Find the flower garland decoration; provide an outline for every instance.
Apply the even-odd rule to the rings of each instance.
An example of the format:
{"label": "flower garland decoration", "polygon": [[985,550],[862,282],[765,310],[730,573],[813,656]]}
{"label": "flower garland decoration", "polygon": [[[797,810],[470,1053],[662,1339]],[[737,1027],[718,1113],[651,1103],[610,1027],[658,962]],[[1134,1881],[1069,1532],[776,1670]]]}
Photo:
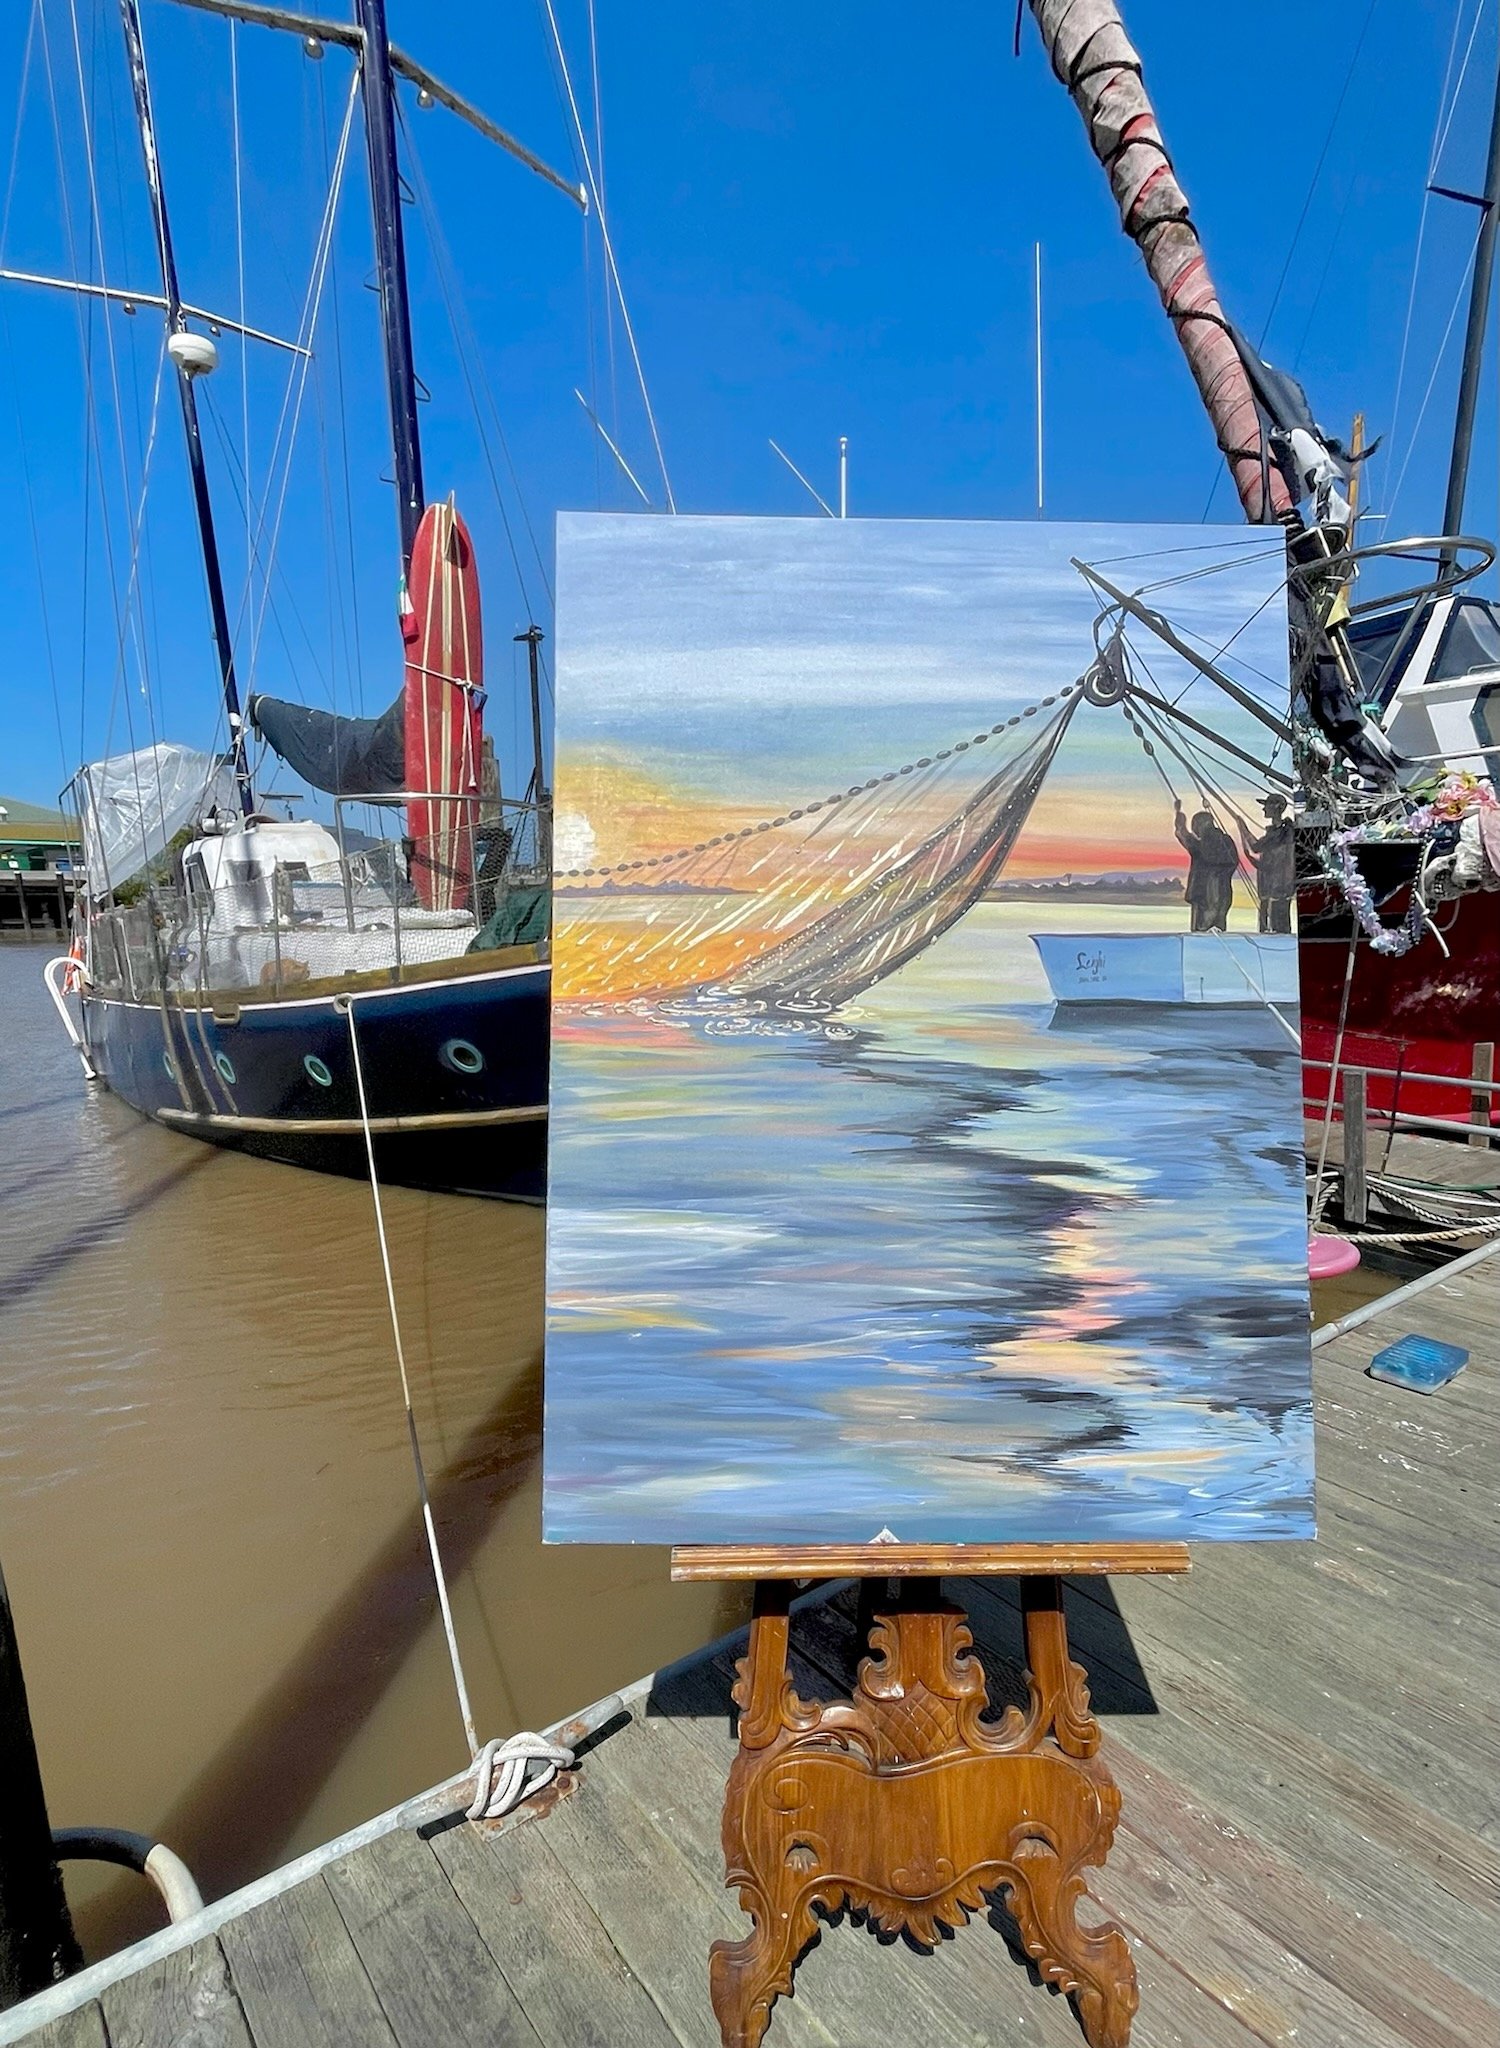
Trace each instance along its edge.
{"label": "flower garland decoration", "polygon": [[1418,942],[1426,914],[1415,877],[1405,915],[1397,926],[1383,924],[1368,883],[1358,865],[1353,849],[1357,845],[1410,838],[1420,842],[1450,836],[1469,814],[1497,807],[1493,789],[1466,770],[1446,774],[1432,789],[1425,802],[1401,818],[1348,828],[1330,836],[1328,866],[1372,948],[1383,955],[1400,958]]}

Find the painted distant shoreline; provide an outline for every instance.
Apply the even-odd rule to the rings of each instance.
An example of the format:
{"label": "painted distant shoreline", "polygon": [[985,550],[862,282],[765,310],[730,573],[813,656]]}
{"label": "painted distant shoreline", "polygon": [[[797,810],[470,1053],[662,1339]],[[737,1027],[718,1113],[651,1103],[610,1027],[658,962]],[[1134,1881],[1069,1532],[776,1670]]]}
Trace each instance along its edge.
{"label": "painted distant shoreline", "polygon": [[[982,901],[1036,901],[1075,904],[1154,904],[1183,901],[1183,874],[1169,872],[1150,876],[1121,875],[1044,877],[1001,882],[983,894]],[[556,889],[558,900],[611,898],[703,896],[734,897],[751,893],[744,890],[683,881],[652,882],[607,880],[597,883],[580,883]]]}

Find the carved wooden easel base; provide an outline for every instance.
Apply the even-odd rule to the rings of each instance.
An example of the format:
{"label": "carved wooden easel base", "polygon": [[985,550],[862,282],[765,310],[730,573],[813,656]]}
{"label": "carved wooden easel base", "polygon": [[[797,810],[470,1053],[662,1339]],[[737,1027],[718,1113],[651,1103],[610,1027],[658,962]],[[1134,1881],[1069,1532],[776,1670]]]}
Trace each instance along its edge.
{"label": "carved wooden easel base", "polygon": [[[1125,1935],[1112,1921],[1083,1929],[1076,1918],[1088,1868],[1103,1864],[1119,1814],[1119,1793],[1102,1760],[1083,1670],[1069,1658],[1060,1577],[1022,1577],[1029,1705],[989,1720],[986,1681],[962,1610],[942,1597],[937,1577],[903,1576],[877,1608],[852,1700],[804,1701],[793,1690],[787,1667],[791,1583],[785,1578],[758,1580],[748,1653],[738,1666],[739,1752],[730,1774],[722,1825],[727,1875],[754,1927],[744,1941],[713,1945],[709,1985],[725,2048],[759,2048],[776,1999],[790,1991],[797,1959],[818,1928],[818,1915],[846,1906],[865,1911],[880,1927],[931,1943],[1001,1893],[1041,1976],[1073,1997],[1089,2048],[1126,2048],[1137,2001],[1135,1970]],[[1173,1559],[1133,1568],[1182,1570],[1187,1557],[1174,1549]]]}

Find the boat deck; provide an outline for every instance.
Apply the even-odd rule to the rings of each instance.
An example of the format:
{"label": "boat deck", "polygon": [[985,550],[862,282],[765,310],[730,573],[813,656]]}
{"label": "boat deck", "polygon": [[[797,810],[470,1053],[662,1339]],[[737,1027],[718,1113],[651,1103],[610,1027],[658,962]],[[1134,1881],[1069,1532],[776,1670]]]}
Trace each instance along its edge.
{"label": "boat deck", "polygon": [[[1500,1564],[1495,1504],[1500,1405],[1499,1258],[1453,1276],[1316,1352],[1320,1534],[1316,1545],[1199,1548],[1187,1579],[1091,1581],[1069,1589],[1074,1652],[1088,1667],[1125,1818],[1096,1895],[1129,1929],[1142,1981],[1134,2048],[1477,2048],[1500,2037],[1495,1673],[1500,1655]],[[270,1880],[0,2019],[0,2042],[26,2037],[37,2048],[382,2048],[512,2043],[557,2048],[715,2048],[705,1969],[709,1942],[746,1928],[723,1885],[717,1819],[733,1743],[727,1699],[734,1640],[642,1685],[584,1757],[574,1792],[543,1813],[477,1831],[438,1797],[292,1884]],[[848,1923],[825,1929],[771,2023],[779,2048],[859,2048],[915,2039],[953,2048],[1016,2042],[1075,2048],[1082,2038],[1067,2002],[1037,1983],[995,1913],[927,1953]],[[1469,1345],[1472,1360],[1456,1382],[1429,1399],[1369,1379],[1362,1370],[1377,1347],[1412,1329]],[[1020,1638],[1014,1585],[963,1580],[951,1589],[968,1605],[996,1699],[1016,1697]],[[847,1683],[854,1638],[845,1597],[801,1610],[795,1631],[804,1693]],[[73,2006],[33,2032],[30,2019]]]}

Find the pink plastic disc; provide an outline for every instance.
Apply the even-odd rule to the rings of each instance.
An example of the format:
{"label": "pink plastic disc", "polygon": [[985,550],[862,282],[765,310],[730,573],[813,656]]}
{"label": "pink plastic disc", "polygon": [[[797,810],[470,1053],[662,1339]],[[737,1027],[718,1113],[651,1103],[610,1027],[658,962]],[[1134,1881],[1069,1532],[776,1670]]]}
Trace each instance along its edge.
{"label": "pink plastic disc", "polygon": [[1310,1277],[1315,1280],[1331,1278],[1349,1272],[1360,1264],[1361,1255],[1357,1245],[1343,1237],[1319,1233],[1309,1239],[1308,1260]]}

